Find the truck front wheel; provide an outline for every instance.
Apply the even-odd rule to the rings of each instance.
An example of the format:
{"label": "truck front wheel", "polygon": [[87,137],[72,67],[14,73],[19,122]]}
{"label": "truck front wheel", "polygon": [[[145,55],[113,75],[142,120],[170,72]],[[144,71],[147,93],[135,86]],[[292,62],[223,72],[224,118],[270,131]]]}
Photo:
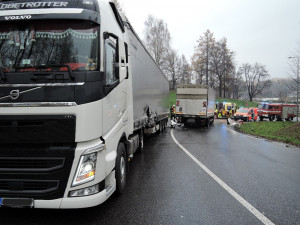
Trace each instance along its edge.
{"label": "truck front wheel", "polygon": [[122,194],[124,191],[126,185],[127,169],[126,156],[126,152],[125,147],[123,143],[119,143],[117,151],[117,155],[115,164],[116,172],[115,176],[116,178],[116,189],[118,194]]}

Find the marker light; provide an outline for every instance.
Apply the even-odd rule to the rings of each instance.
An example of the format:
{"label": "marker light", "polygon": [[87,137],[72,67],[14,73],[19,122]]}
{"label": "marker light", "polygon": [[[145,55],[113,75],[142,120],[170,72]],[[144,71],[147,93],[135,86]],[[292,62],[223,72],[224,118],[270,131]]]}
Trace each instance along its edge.
{"label": "marker light", "polygon": [[70,191],[69,193],[69,197],[78,197],[91,195],[95,194],[99,192],[99,184],[95,184],[97,185],[94,185],[90,187],[85,188],[73,191]]}
{"label": "marker light", "polygon": [[72,186],[76,186],[94,180],[95,174],[96,165],[97,157],[97,152],[95,152],[90,154],[89,154],[81,156],[81,157],[77,171],[73,181]]}

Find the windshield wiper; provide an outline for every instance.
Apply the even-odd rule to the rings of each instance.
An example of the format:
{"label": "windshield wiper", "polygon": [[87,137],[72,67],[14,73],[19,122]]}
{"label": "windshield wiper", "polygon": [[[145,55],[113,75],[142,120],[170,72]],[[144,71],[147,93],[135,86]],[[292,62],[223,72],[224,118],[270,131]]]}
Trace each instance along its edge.
{"label": "windshield wiper", "polygon": [[42,69],[49,68],[56,68],[67,67],[68,69],[69,74],[71,79],[74,80],[75,78],[73,73],[69,65],[65,64],[60,64],[58,65],[48,65],[36,67],[38,68],[36,69],[40,69],[44,68]]}
{"label": "windshield wiper", "polygon": [[75,78],[73,73],[69,65],[65,64],[59,64],[57,65],[46,65],[38,66],[34,67],[36,66],[32,66],[20,67],[16,68],[17,70],[20,69],[35,68],[38,70],[40,69],[55,68],[67,67],[68,69],[69,74],[71,79],[74,80]]}
{"label": "windshield wiper", "polygon": [[2,66],[0,66],[0,72],[1,78],[4,82],[6,79],[5,74],[4,74]]}

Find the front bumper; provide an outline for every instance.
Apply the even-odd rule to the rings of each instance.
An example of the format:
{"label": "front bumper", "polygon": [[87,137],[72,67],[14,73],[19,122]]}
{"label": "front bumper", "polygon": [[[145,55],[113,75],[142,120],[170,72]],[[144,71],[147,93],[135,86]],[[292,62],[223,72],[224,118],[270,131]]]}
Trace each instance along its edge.
{"label": "front bumper", "polygon": [[109,186],[109,187],[98,193],[97,194],[83,197],[62,198],[61,199],[49,200],[35,200],[34,203],[34,208],[43,208],[62,209],[85,208],[97,206],[97,205],[101,204],[107,200],[115,190],[115,186]]}

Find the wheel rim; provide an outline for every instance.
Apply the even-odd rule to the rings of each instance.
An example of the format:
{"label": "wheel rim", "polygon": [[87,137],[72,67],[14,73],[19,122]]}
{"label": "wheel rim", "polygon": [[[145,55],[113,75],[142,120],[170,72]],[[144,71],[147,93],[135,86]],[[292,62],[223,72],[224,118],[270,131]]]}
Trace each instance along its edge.
{"label": "wheel rim", "polygon": [[125,172],[126,168],[125,161],[124,157],[121,157],[120,162],[120,170],[121,182],[123,185],[125,177]]}

